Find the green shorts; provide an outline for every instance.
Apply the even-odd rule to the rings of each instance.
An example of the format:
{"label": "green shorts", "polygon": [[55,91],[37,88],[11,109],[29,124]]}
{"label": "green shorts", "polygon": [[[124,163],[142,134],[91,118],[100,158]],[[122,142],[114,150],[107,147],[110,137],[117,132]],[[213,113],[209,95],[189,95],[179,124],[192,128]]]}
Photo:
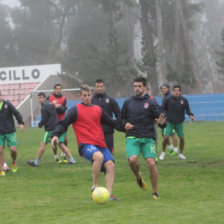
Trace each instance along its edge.
{"label": "green shorts", "polygon": [[7,141],[7,143],[8,147],[15,146],[17,146],[17,141],[15,132],[12,133],[0,134],[0,146],[4,146],[3,147],[5,146],[5,141]]}
{"label": "green shorts", "polygon": [[172,136],[173,132],[173,128],[174,129],[178,136],[183,138],[184,136],[184,124],[183,122],[179,123],[173,123],[167,122],[167,125],[164,132],[164,136]]}
{"label": "green shorts", "polygon": [[136,155],[138,159],[140,153],[140,151],[143,155],[145,159],[148,158],[153,158],[155,159],[157,155],[156,154],[156,150],[155,141],[151,138],[143,138],[127,137],[126,140],[126,153],[127,159],[131,156]]}
{"label": "green shorts", "polygon": [[[165,129],[167,128],[161,128],[161,134],[164,135],[165,135]],[[174,128],[173,130],[172,128],[172,134],[175,134],[176,133]]]}
{"label": "green shorts", "polygon": [[[46,144],[50,142],[51,140],[52,135],[53,131],[46,131],[43,138],[42,142],[46,143]],[[67,136],[67,133],[63,133],[63,134],[59,136],[59,143],[64,143],[65,136]]]}

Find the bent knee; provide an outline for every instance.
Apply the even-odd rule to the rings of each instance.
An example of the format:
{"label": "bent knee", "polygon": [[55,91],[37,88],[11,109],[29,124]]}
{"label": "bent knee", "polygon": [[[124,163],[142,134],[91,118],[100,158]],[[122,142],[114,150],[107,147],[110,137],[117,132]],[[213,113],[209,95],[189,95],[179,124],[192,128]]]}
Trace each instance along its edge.
{"label": "bent knee", "polygon": [[104,157],[102,153],[98,151],[94,153],[92,159],[95,160],[99,161],[103,161]]}
{"label": "bent knee", "polygon": [[138,159],[136,155],[132,155],[134,156],[130,156],[128,160],[129,162],[129,163],[133,164],[131,163],[136,163]]}
{"label": "bent knee", "polygon": [[16,152],[17,151],[16,146],[12,146],[11,148],[10,146],[10,150],[13,152]]}
{"label": "bent knee", "polygon": [[155,158],[154,160],[153,158],[149,158],[148,157],[147,162],[149,168],[152,167],[156,166]]}

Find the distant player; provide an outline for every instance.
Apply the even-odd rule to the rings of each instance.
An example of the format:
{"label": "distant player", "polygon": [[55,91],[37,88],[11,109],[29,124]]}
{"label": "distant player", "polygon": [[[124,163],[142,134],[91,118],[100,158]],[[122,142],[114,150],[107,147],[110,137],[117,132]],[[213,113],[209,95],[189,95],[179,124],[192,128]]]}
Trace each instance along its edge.
{"label": "distant player", "polygon": [[[174,155],[178,154],[177,140],[177,136],[176,135],[175,130],[173,130],[172,138],[173,142],[173,146],[171,143],[169,137],[168,139],[168,143],[169,153],[170,155]],[[172,95],[170,91],[170,86],[167,84],[163,84],[160,88],[163,95],[162,105],[163,105],[165,101],[168,97]],[[164,160],[165,156],[165,152],[162,151],[159,158],[161,159],[159,160]],[[163,138],[164,138],[164,133],[165,129],[161,129],[161,133]]]}
{"label": "distant player", "polygon": [[136,178],[137,182],[139,186],[142,190],[146,190],[147,186],[140,172],[140,165],[138,161],[139,156],[141,152],[145,159],[150,173],[150,177],[152,188],[152,197],[155,199],[159,199],[158,190],[158,172],[157,167],[155,161],[156,157],[155,132],[154,126],[156,121],[159,126],[165,126],[165,121],[164,114],[162,114],[159,105],[153,100],[149,98],[148,94],[145,93],[146,79],[142,77],[137,77],[134,81],[134,95],[130,98],[125,101],[122,108],[122,113],[121,117],[123,126],[126,131],[126,153],[129,165]]}
{"label": "distant player", "polygon": [[[54,87],[54,93],[47,97],[47,100],[54,104],[57,113],[57,117],[59,121],[63,119],[65,115],[65,112],[67,108],[67,102],[65,96],[62,95],[62,85],[60,84],[55,84]],[[63,150],[61,154],[62,160],[59,159],[57,152],[57,147],[56,147],[52,150],[54,150],[54,157],[56,161],[56,162],[61,163],[67,163],[67,161],[65,153],[64,154]],[[68,145],[67,134],[66,132],[65,134],[65,143],[66,147]]]}
{"label": "distant player", "polygon": [[[115,99],[109,96],[105,93],[105,85],[103,80],[99,79],[98,78],[95,82],[95,93],[93,96],[92,100],[92,104],[98,105],[106,112],[113,118],[113,113],[117,119],[119,119],[121,115],[121,111],[118,104]],[[102,124],[102,126],[104,133],[105,141],[108,148],[113,155],[114,147],[114,141],[113,137],[114,129],[110,126],[106,124]]]}
{"label": "distant player", "polygon": [[92,174],[93,180],[92,191],[98,186],[99,177],[102,166],[105,168],[106,172],[105,178],[106,186],[110,194],[110,200],[118,200],[112,195],[112,191],[114,180],[114,159],[111,153],[107,147],[105,142],[104,135],[101,123],[105,123],[113,127],[116,123],[107,113],[102,110],[99,106],[91,104],[92,94],[89,86],[85,84],[81,86],[80,94],[82,95],[80,97],[82,102],[78,104],[69,110],[64,119],[60,121],[55,130],[53,136],[51,143],[53,148],[54,144],[59,141],[59,136],[65,132],[66,132],[68,126],[72,124],[76,137],[80,155],[92,163]]}
{"label": "distant player", "polygon": [[[41,121],[37,125],[41,128],[43,125],[45,128],[45,133],[39,149],[35,160],[31,160],[26,163],[31,166],[38,166],[41,158],[46,148],[47,143],[51,142],[52,133],[56,126],[58,122],[56,111],[54,106],[51,102],[47,101],[46,100],[46,95],[42,92],[38,94],[38,100],[41,105]],[[74,164],[76,163],[69,150],[65,145],[64,142],[64,134],[62,134],[59,139],[59,147],[66,153],[69,158],[69,162],[70,164]]]}
{"label": "distant player", "polygon": [[165,101],[163,105],[163,110],[165,111],[167,118],[167,126],[164,133],[164,137],[162,145],[163,145],[163,151],[165,154],[165,149],[168,142],[169,136],[172,136],[173,132],[173,128],[179,137],[179,142],[180,152],[178,156],[178,158],[182,159],[186,159],[187,158],[183,155],[184,143],[184,127],[185,113],[188,114],[191,120],[194,121],[194,116],[190,109],[189,104],[187,99],[181,95],[181,86],[176,84],[173,88],[173,95],[169,96]]}
{"label": "distant player", "polygon": [[16,164],[17,152],[17,147],[16,131],[13,116],[15,117],[18,123],[21,130],[23,131],[24,129],[24,124],[23,119],[21,115],[17,109],[8,101],[3,100],[2,97],[1,90],[0,92],[0,176],[5,176],[5,172],[3,167],[4,165],[4,154],[5,140],[7,143],[9,148],[10,148],[12,160],[12,167],[11,169],[13,173],[16,173],[18,168],[17,168]]}

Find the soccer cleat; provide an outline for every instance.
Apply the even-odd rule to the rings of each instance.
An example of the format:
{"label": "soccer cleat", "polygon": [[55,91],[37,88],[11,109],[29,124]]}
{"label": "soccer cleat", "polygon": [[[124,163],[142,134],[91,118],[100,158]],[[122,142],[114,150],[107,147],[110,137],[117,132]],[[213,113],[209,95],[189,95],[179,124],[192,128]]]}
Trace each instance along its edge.
{"label": "soccer cleat", "polygon": [[56,160],[55,161],[58,163],[60,160],[58,157],[54,159]]}
{"label": "soccer cleat", "polygon": [[64,164],[68,163],[67,159],[64,159],[62,160]]}
{"label": "soccer cleat", "polygon": [[181,152],[178,156],[179,159],[185,160],[186,158]]}
{"label": "soccer cleat", "polygon": [[76,163],[76,161],[72,162],[73,161],[69,161],[68,164],[70,164],[75,165]]}
{"label": "soccer cleat", "polygon": [[111,194],[109,200],[118,201],[119,201],[121,200],[115,197],[115,196]]}
{"label": "soccer cleat", "polygon": [[63,160],[59,160],[55,162],[59,163],[57,164],[63,164]]}
{"label": "soccer cleat", "polygon": [[165,152],[161,152],[159,159],[162,160],[164,160],[165,156]]}
{"label": "soccer cleat", "polygon": [[160,199],[160,198],[157,192],[153,192],[155,193],[152,193],[152,197],[157,200]]}
{"label": "soccer cleat", "polygon": [[7,166],[9,165],[4,165],[4,170],[5,172],[9,172],[10,170],[11,169]]}
{"label": "soccer cleat", "polygon": [[30,160],[26,162],[28,163],[27,164],[31,166],[37,166],[39,165],[35,164],[34,160]]}
{"label": "soccer cleat", "polygon": [[14,164],[13,162],[12,167],[11,169],[13,173],[16,173],[18,169],[15,162]]}
{"label": "soccer cleat", "polygon": [[6,176],[5,171],[3,169],[0,173],[0,176]]}
{"label": "soccer cleat", "polygon": [[147,191],[147,186],[143,178],[141,173],[139,173],[141,177],[141,178],[137,180],[137,182],[140,188],[145,191],[146,189]]}
{"label": "soccer cleat", "polygon": [[169,153],[170,157],[171,156],[177,155],[177,152],[173,150],[170,150]]}

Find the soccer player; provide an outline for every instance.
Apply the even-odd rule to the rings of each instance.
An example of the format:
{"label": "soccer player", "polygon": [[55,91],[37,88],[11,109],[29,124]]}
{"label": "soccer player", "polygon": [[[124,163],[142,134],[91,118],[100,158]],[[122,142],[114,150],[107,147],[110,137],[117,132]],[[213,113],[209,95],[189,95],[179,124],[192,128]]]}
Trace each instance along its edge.
{"label": "soccer player", "polygon": [[[43,125],[45,128],[45,133],[39,149],[35,160],[31,160],[26,163],[31,166],[38,166],[39,164],[40,159],[42,156],[45,150],[46,146],[51,140],[52,133],[56,126],[58,122],[56,111],[54,106],[55,105],[48,101],[46,101],[46,95],[42,92],[41,91],[38,95],[38,100],[41,105],[41,121],[37,125],[41,128]],[[62,134],[59,139],[59,147],[66,153],[70,160],[69,161],[70,164],[74,164],[76,163],[69,150],[65,145],[64,142],[64,138],[65,138],[64,134]]]}
{"label": "soccer player", "polygon": [[165,119],[164,115],[161,111],[159,105],[153,100],[149,98],[148,94],[145,93],[146,79],[142,77],[137,77],[134,81],[134,90],[135,94],[130,98],[125,101],[122,108],[122,113],[121,117],[122,121],[122,124],[126,131],[126,153],[129,165],[136,178],[138,184],[142,190],[146,190],[147,186],[139,170],[140,166],[138,160],[140,152],[142,153],[145,159],[149,169],[152,188],[152,195],[154,199],[159,199],[158,190],[158,172],[155,161],[156,157],[155,135],[154,122],[156,121],[159,126],[164,127],[165,125]]}
{"label": "soccer player", "polygon": [[5,176],[5,172],[3,166],[5,161],[4,160],[4,152],[5,142],[6,140],[9,148],[10,148],[12,161],[12,167],[11,169],[13,173],[16,173],[18,168],[17,168],[16,164],[17,152],[17,147],[16,131],[13,116],[15,117],[19,125],[20,130],[23,131],[24,129],[24,124],[23,119],[21,115],[17,109],[8,101],[3,100],[2,97],[1,90],[0,93],[0,176]]}
{"label": "soccer player", "polygon": [[[95,90],[94,88],[95,93],[92,98],[92,104],[98,105],[106,112],[113,118],[113,113],[117,119],[119,119],[121,115],[121,111],[118,104],[115,99],[109,96],[105,93],[105,85],[103,80],[99,79],[98,78],[95,82]],[[102,124],[102,126],[104,133],[105,140],[107,147],[113,155],[114,147],[114,141],[113,137],[114,129],[110,126],[106,124]]]}
{"label": "soccer player", "polygon": [[[60,84],[55,84],[54,87],[54,93],[47,97],[47,100],[54,104],[57,113],[57,117],[59,121],[63,119],[65,115],[65,112],[67,108],[67,102],[65,96],[62,95],[62,85]],[[59,158],[57,152],[57,147],[56,147],[53,149],[54,153],[54,157],[56,161],[56,162],[61,163],[67,163],[67,161],[66,157],[65,152],[62,151],[61,155],[62,159],[61,161]],[[66,147],[68,145],[67,134],[66,132],[65,134],[65,143]]]}
{"label": "soccer player", "polygon": [[[157,149],[158,143],[158,138],[157,127],[157,123],[155,120],[154,124],[155,134],[155,139],[156,153],[156,158],[155,160],[157,164],[158,161],[158,153]],[[151,95],[149,87],[146,85],[145,88],[145,94],[148,95],[149,99],[150,99],[156,102],[157,104],[156,98]]]}
{"label": "soccer player", "polygon": [[162,149],[165,154],[165,149],[168,142],[169,136],[172,136],[173,132],[173,128],[179,137],[179,142],[180,152],[178,156],[178,158],[182,159],[186,159],[187,158],[183,155],[184,143],[184,127],[185,113],[188,114],[191,120],[194,121],[194,116],[190,109],[189,104],[187,99],[181,95],[181,86],[176,84],[173,88],[173,94],[164,101],[163,108],[167,116],[167,126],[164,133],[164,137],[162,145],[163,147]]}
{"label": "soccer player", "polygon": [[[178,154],[177,139],[177,137],[174,129],[172,134],[173,146],[171,143],[169,137],[168,139],[168,143],[169,153],[170,155],[174,155]],[[163,105],[166,99],[170,96],[171,96],[170,87],[168,84],[163,84],[160,88],[163,95],[162,105]],[[159,158],[161,159],[159,160],[164,160],[165,156],[165,152],[162,151]],[[161,133],[163,138],[164,138],[164,133],[165,129],[161,129]]]}
{"label": "soccer player", "polygon": [[101,123],[106,123],[114,127],[118,122],[114,120],[105,112],[97,105],[92,105],[91,102],[92,98],[92,94],[89,86],[84,84],[85,85],[81,85],[80,92],[81,103],[77,104],[69,110],[64,119],[59,122],[53,133],[53,137],[51,143],[53,148],[55,142],[58,142],[58,137],[66,131],[68,126],[72,124],[76,137],[79,150],[79,154],[92,163],[92,174],[93,180],[92,191],[98,186],[98,182],[100,173],[102,166],[105,168],[106,172],[105,178],[106,186],[110,194],[110,200],[118,200],[112,195],[112,191],[114,180],[114,160],[112,155],[105,143],[104,135]]}

